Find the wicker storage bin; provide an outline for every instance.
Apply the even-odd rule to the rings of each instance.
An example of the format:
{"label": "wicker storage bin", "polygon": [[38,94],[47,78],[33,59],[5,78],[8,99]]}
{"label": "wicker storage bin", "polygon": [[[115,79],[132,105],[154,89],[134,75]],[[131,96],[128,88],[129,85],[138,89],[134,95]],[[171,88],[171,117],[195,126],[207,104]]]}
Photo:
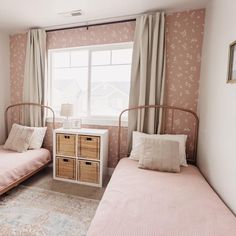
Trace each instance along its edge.
{"label": "wicker storage bin", "polygon": [[99,163],[97,162],[89,161],[85,161],[79,160],[78,163],[78,180],[84,182],[93,183],[98,184],[99,182],[99,176],[100,170]]}
{"label": "wicker storage bin", "polygon": [[90,136],[80,135],[78,138],[78,153],[79,157],[87,158],[90,159],[99,160],[100,158],[100,137],[94,136]]}
{"label": "wicker storage bin", "polygon": [[61,178],[72,179],[76,179],[76,160],[73,158],[60,157],[56,157],[56,176]]}
{"label": "wicker storage bin", "polygon": [[57,155],[74,156],[76,155],[76,135],[62,134],[57,134],[56,137],[57,140],[56,141],[57,144],[56,149],[56,153]]}

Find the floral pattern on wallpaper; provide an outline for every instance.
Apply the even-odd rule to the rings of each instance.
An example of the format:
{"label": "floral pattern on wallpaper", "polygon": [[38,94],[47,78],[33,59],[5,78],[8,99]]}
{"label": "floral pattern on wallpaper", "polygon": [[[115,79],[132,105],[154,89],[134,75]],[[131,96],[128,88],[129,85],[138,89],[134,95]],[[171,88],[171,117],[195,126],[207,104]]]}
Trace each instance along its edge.
{"label": "floral pattern on wallpaper", "polygon": [[167,44],[166,51],[167,55],[166,68],[166,104],[183,107],[196,111],[198,100],[198,93],[200,73],[202,44],[203,40],[205,11],[203,10],[194,10],[196,11],[191,11],[169,14],[166,21],[166,38]]}
{"label": "floral pattern on wallpaper", "polygon": [[48,49],[64,48],[69,47],[75,47],[92,45],[103,44],[107,44],[127,42],[133,41],[134,36],[135,22],[128,22],[124,23],[114,24],[107,25],[95,26],[87,28],[80,28],[68,30],[64,30],[49,32],[47,34],[47,45]]}
{"label": "floral pattern on wallpaper", "polygon": [[[205,9],[199,9],[201,10],[188,11],[170,14],[167,16],[166,27],[166,38],[167,44],[166,51],[167,55],[166,68],[166,76],[165,103],[169,105],[181,107],[197,112],[198,97],[200,73],[202,48],[204,29]],[[194,147],[194,131],[196,128],[196,123],[192,115],[187,114],[183,112],[175,112],[174,117],[174,122],[172,127],[172,114],[166,114],[166,120],[167,120],[165,129],[167,133],[184,133],[189,135],[187,147],[187,154],[191,160],[192,158]]]}
{"label": "floral pattern on wallpaper", "polygon": [[27,38],[27,34],[19,34],[11,36],[10,37],[10,84],[11,100],[11,104],[22,102],[23,90],[24,69],[25,62],[26,46]]}
{"label": "floral pattern on wallpaper", "polygon": [[[201,54],[204,24],[204,10],[195,10],[176,13],[168,14],[166,18],[167,57],[166,78],[166,104],[184,107],[196,111],[197,107],[200,72]],[[99,44],[106,44],[133,41],[135,25],[134,21],[128,23],[124,23],[100,26],[94,27],[74,29],[49,32],[47,39],[47,45],[48,49],[52,49],[70,47],[75,47]],[[11,103],[22,102],[25,49],[26,49],[26,34],[17,34],[10,37],[11,63]],[[115,167],[117,162],[117,138],[118,132],[117,127],[99,126],[85,126],[92,128],[108,128],[110,133],[109,140],[109,167]],[[192,141],[192,132],[191,128],[186,128],[194,125],[191,117],[185,115],[177,114],[174,124],[174,132],[183,131],[190,134],[189,145],[191,150],[193,146]],[[49,131],[45,141],[45,146],[50,148],[53,142]],[[126,140],[127,129],[124,130],[122,142],[122,150],[126,150]],[[170,130],[170,122],[168,122],[166,127],[166,131]],[[170,121],[170,116],[167,115],[167,121]]]}

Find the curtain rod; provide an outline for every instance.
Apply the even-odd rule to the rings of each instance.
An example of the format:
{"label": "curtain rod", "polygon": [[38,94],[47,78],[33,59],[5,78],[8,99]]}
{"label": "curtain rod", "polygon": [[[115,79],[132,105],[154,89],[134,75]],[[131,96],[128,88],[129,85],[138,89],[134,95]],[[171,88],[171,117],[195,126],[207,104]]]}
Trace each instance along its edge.
{"label": "curtain rod", "polygon": [[81,28],[86,28],[88,29],[89,27],[98,26],[113,24],[122,23],[131,22],[136,21],[136,18],[132,18],[134,19],[130,19],[124,20],[114,21],[108,22],[98,23],[83,25],[74,26],[68,27],[58,28],[46,30],[46,32],[52,32],[56,31],[67,30]]}

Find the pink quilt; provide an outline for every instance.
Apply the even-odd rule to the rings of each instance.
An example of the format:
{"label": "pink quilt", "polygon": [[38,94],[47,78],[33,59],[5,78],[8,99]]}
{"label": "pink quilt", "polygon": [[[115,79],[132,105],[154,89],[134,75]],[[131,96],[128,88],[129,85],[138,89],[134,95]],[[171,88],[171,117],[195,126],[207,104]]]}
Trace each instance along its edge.
{"label": "pink quilt", "polygon": [[109,184],[100,203],[95,216],[90,226],[87,236],[186,236],[236,236],[236,218],[224,204],[202,176],[197,168],[193,166],[185,167],[181,168],[181,173],[167,173],[138,169],[137,162],[126,158],[121,160],[116,168]]}
{"label": "pink quilt", "polygon": [[21,153],[16,152],[7,150],[4,150],[2,146],[0,146],[0,191],[19,179],[20,178],[31,172],[36,170],[45,164],[51,159],[50,154],[51,153],[47,150],[42,148],[37,150],[28,150],[27,152]]}

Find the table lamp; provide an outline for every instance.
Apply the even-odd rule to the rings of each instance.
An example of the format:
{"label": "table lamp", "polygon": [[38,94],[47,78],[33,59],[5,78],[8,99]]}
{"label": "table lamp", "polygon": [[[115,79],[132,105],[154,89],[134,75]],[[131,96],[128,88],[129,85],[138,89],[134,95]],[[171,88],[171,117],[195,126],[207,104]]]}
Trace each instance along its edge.
{"label": "table lamp", "polygon": [[69,119],[69,117],[73,116],[73,104],[61,104],[61,108],[60,115],[65,117],[68,119],[64,120],[63,124],[63,128],[66,129],[70,129],[71,127],[71,123]]}

